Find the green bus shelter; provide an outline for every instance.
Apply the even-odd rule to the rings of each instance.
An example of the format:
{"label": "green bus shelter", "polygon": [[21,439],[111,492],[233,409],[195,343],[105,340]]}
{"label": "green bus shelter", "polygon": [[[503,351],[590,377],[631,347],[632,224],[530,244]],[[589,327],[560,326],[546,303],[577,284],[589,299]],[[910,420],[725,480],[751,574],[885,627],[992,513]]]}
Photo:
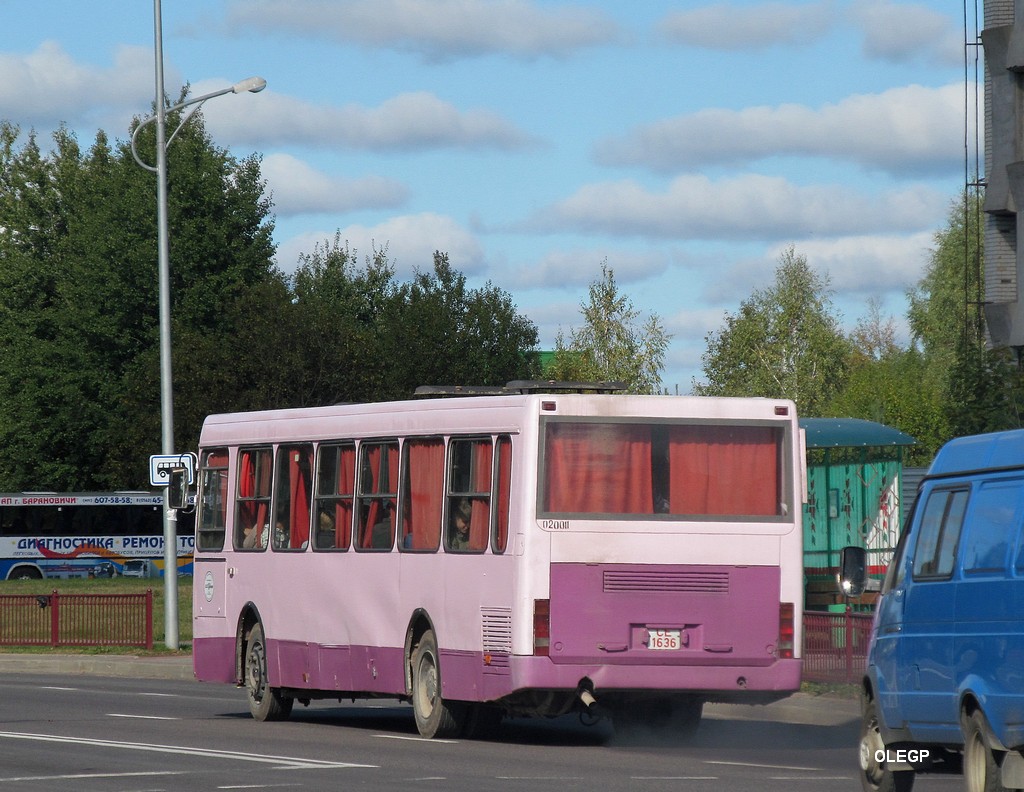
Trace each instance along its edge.
{"label": "green bus shelter", "polygon": [[807,462],[807,502],[804,507],[804,558],[808,607],[831,604],[841,547],[853,545],[867,549],[870,573],[875,577],[883,576],[898,540],[902,518],[901,489],[904,448],[917,442],[912,437],[896,429],[869,420],[842,418],[805,418],[798,421],[805,435]]}

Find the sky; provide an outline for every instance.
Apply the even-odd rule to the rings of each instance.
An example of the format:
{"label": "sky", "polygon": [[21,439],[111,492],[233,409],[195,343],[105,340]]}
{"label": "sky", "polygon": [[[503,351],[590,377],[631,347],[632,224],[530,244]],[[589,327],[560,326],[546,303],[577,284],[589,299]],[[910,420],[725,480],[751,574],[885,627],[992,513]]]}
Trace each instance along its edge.
{"label": "sky", "polygon": [[[256,75],[268,81],[265,91],[216,97],[201,109],[213,141],[239,158],[258,153],[273,206],[278,267],[292,273],[301,257],[337,237],[363,260],[384,247],[400,278],[431,268],[434,250],[444,251],[471,286],[497,285],[538,328],[542,350],[581,324],[580,308],[605,262],[642,319],[656,313],[671,336],[662,382],[670,392],[687,393],[701,378],[706,339],[757,290],[772,286],[780,255],[790,246],[831,283],[833,305],[844,330],[851,331],[875,300],[906,342],[906,291],[921,279],[931,249],[973,167],[975,48],[963,44],[977,33],[962,4],[935,0],[692,1],[620,0],[161,0],[165,92],[176,99],[183,84],[197,97]],[[0,0],[0,118],[37,133],[42,146],[62,123],[87,147],[101,128],[113,139],[127,140],[132,118],[150,114],[155,94],[155,4],[143,0]]]}

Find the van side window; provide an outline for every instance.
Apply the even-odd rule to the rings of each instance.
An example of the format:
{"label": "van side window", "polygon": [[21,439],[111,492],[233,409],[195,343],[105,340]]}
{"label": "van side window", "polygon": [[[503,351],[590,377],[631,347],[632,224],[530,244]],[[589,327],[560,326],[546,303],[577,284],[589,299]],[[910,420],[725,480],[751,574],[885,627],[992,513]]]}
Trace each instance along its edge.
{"label": "van side window", "polygon": [[1021,493],[1022,481],[1016,480],[990,483],[982,486],[976,496],[969,528],[964,543],[964,557],[963,566],[965,574],[980,574],[1005,571],[1010,544],[1016,537],[1016,515]]}
{"label": "van side window", "polygon": [[918,530],[918,537],[913,563],[913,578],[947,578],[951,575],[955,558],[955,550],[960,536],[968,498],[968,489],[952,490],[935,490],[928,497]]}

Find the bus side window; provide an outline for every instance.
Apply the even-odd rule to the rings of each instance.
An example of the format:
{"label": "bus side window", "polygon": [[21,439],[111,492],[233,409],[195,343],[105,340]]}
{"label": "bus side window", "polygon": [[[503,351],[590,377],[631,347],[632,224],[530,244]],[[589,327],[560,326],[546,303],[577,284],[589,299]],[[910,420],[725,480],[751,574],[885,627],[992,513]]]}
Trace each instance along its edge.
{"label": "bus side window", "polygon": [[358,489],[358,524],[357,549],[368,550],[389,550],[394,546],[396,517],[397,488],[399,480],[399,450],[397,441],[362,443],[359,450],[360,458]]}
{"label": "bus side window", "polygon": [[[196,527],[196,544],[199,550],[212,551],[219,551],[223,549],[226,527],[228,495],[227,486],[228,464],[228,453],[226,449],[217,449],[203,452],[199,473],[199,511]],[[178,520],[179,529],[181,528],[183,515],[179,513]]]}
{"label": "bus side window", "polygon": [[271,450],[267,448],[246,449],[239,452],[239,467],[234,539],[236,548],[261,550],[267,547],[270,530],[270,511],[272,464]]}
{"label": "bus side window", "polygon": [[407,441],[403,446],[404,462],[402,478],[402,506],[399,549],[413,551],[436,551],[440,544],[441,525],[443,505],[444,469],[444,441],[440,438],[418,438]]}
{"label": "bus side window", "polygon": [[494,526],[494,534],[492,540],[492,550],[496,553],[504,553],[508,545],[510,499],[511,489],[511,438],[507,436],[499,436],[497,442],[497,452],[495,461],[497,469],[497,474],[495,480],[495,502],[493,510]]}
{"label": "bus side window", "polygon": [[447,518],[446,549],[453,552],[484,552],[489,544],[491,513],[490,508],[493,449],[491,438],[453,439],[449,445],[448,514]]}
{"label": "bus side window", "polygon": [[316,510],[314,549],[346,550],[349,546],[353,512],[353,499],[355,472],[355,444],[321,444],[318,454],[316,490],[315,494]]}
{"label": "bus side window", "polygon": [[308,546],[310,530],[310,512],[312,488],[312,471],[313,449],[311,444],[293,446],[282,446],[278,448],[276,469],[275,516],[273,536],[273,549],[304,549]]}

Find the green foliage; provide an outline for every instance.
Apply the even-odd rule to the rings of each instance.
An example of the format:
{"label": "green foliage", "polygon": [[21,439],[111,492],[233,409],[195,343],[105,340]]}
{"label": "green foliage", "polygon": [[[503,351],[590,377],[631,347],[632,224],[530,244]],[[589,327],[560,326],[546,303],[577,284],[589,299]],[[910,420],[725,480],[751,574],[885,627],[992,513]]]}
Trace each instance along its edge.
{"label": "green foliage", "polygon": [[956,357],[949,377],[946,406],[946,415],[951,430],[950,436],[967,435],[1021,427],[1021,401],[1023,394],[1020,370],[1010,361],[1008,350],[988,350],[979,344],[962,338],[956,350]]}
{"label": "green foliage", "polygon": [[[168,174],[175,443],[180,450],[195,449],[202,421],[208,413],[409,397],[417,384],[496,384],[537,375],[536,327],[518,314],[509,296],[491,284],[472,290],[443,254],[435,254],[432,270],[399,284],[384,251],[376,251],[364,269],[355,267],[352,254],[335,241],[302,258],[294,278],[289,279],[274,265],[273,225],[257,156],[238,161],[212,143],[197,113],[177,132],[168,151]],[[59,130],[47,154],[30,134],[19,149],[19,129],[0,122],[0,349],[0,490],[78,490],[145,487],[149,455],[160,451],[160,381],[155,176],[137,165],[126,142],[112,148],[102,131],[86,153],[68,131]],[[156,143],[148,124],[137,137],[143,160]]]}
{"label": "green foliage", "polygon": [[755,292],[742,303],[737,314],[726,316],[725,327],[706,336],[708,347],[702,358],[705,383],[694,383],[694,392],[699,395],[734,396],[758,396],[793,399],[801,416],[823,415],[827,405],[844,383],[851,352],[850,344],[841,331],[832,309],[829,279],[813,272],[805,258],[791,247],[781,255],[772,286]]}
{"label": "green foliage", "polygon": [[618,381],[626,383],[627,392],[653,394],[661,390],[661,373],[670,336],[665,330],[658,315],[651,315],[639,325],[640,314],[626,295],[619,293],[612,270],[604,260],[601,267],[601,276],[589,286],[589,301],[580,305],[584,324],[572,330],[568,341],[559,331],[554,357],[544,373],[547,378],[568,381]]}

